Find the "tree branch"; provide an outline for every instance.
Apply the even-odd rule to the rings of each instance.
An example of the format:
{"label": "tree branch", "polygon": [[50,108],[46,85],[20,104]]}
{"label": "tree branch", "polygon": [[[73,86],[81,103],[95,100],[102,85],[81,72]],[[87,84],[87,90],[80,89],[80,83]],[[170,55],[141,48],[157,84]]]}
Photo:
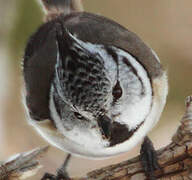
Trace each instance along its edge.
{"label": "tree branch", "polygon": [[[154,172],[158,180],[192,180],[192,96],[188,96],[186,100],[186,111],[182,119],[181,118],[181,123],[173,137],[171,143],[165,147],[162,148],[157,151],[158,159],[161,169]],[[80,178],[73,178],[70,180],[133,180],[139,180],[146,179],[144,172],[142,168],[139,155],[135,158],[113,165],[97,170],[91,172],[86,175],[86,177]],[[4,178],[1,177],[8,177],[12,180],[13,175],[21,176],[25,169],[27,173],[27,171],[38,169],[39,164],[38,161],[34,160],[40,154],[44,153],[48,149],[47,148],[33,150],[32,152],[20,154],[18,157],[3,164],[0,168],[0,180]]]}
{"label": "tree branch", "polygon": [[37,148],[31,151],[23,153],[18,154],[11,157],[5,162],[2,162],[0,165],[0,180],[5,180],[10,179],[8,180],[19,179],[25,179],[35,175],[42,166],[39,163],[38,159],[47,152],[48,148],[48,146],[41,148]]}

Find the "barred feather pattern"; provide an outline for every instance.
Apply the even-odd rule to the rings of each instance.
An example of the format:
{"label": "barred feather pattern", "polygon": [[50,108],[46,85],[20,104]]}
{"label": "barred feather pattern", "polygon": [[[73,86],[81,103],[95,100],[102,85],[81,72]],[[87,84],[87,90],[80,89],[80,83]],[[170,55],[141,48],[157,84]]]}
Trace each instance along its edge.
{"label": "barred feather pattern", "polygon": [[[106,101],[111,90],[111,85],[109,80],[106,75],[106,70],[104,67],[104,63],[101,57],[97,54],[91,54],[87,52],[78,45],[69,47],[69,54],[62,53],[62,46],[65,44],[58,40],[58,48],[60,50],[57,56],[57,61],[55,69],[56,71],[56,80],[59,85],[59,93],[63,99],[67,104],[73,104],[74,107],[78,107],[82,110],[87,111],[98,113],[98,111],[102,108]],[[63,47],[63,48],[67,48],[67,47]]]}

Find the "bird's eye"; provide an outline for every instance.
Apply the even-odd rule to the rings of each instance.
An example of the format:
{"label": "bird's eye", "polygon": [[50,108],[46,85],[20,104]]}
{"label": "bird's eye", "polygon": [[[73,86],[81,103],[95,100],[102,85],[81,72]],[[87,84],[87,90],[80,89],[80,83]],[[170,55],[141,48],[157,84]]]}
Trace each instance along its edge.
{"label": "bird's eye", "polygon": [[74,112],[75,117],[79,119],[84,119],[82,115],[77,112]]}
{"label": "bird's eye", "polygon": [[114,98],[114,102],[118,100],[122,95],[122,89],[118,80],[117,82],[113,89],[112,94]]}

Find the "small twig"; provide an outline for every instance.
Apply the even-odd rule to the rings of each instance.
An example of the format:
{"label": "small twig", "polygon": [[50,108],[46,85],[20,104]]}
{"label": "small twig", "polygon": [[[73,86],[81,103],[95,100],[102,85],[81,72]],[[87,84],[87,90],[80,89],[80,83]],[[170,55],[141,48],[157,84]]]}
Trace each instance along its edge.
{"label": "small twig", "polygon": [[36,174],[37,172],[41,167],[38,160],[41,156],[42,155],[46,153],[48,149],[48,146],[41,148],[37,148],[31,151],[22,153],[15,155],[10,158],[5,162],[3,162],[0,166],[0,180],[5,180],[10,179],[8,180],[19,179],[25,179],[32,176]]}

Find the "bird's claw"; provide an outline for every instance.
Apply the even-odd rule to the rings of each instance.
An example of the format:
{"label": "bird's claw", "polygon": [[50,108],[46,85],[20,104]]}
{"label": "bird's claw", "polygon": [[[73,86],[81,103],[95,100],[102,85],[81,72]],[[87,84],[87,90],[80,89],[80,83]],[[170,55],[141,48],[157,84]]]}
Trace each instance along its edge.
{"label": "bird's claw", "polygon": [[59,174],[55,176],[55,175],[49,173],[45,173],[43,177],[42,176],[41,180],[70,180],[69,176],[67,175],[66,177],[66,174]]}
{"label": "bird's claw", "polygon": [[156,180],[157,178],[155,176],[154,171],[160,169],[160,167],[158,163],[157,156],[156,152],[151,141],[147,136],[144,140],[144,141],[142,145],[140,153],[141,161],[143,167],[146,175],[149,179],[150,180]]}

